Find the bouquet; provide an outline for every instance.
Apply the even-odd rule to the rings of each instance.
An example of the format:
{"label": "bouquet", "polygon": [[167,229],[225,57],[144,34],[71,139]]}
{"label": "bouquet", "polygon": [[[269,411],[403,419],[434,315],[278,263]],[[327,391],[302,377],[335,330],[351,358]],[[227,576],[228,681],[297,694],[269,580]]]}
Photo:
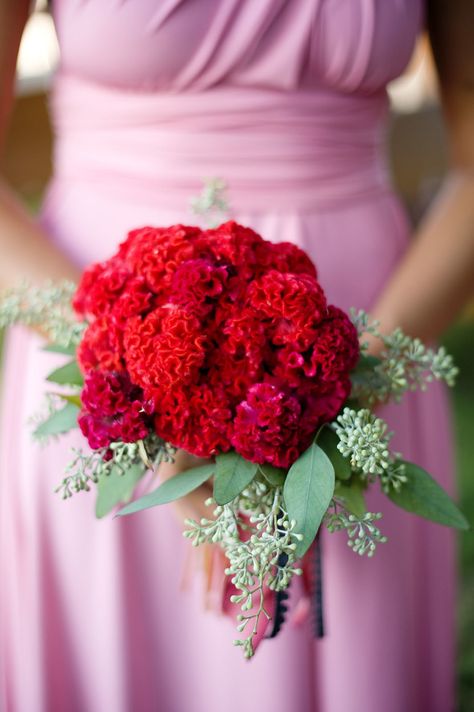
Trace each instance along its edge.
{"label": "bouquet", "polygon": [[[3,325],[19,322],[39,325],[50,338],[48,350],[63,353],[69,361],[49,375],[48,381],[63,389],[49,396],[48,413],[36,427],[35,436],[45,439],[79,426],[89,447],[75,452],[58,489],[64,498],[97,487],[96,515],[100,517],[115,509],[121,517],[179,499],[209,480],[214,484],[208,519],[186,521],[184,534],[196,547],[207,542],[223,548],[227,562],[226,596],[238,613],[238,644],[250,658],[263,635],[276,635],[284,617],[286,592],[294,576],[305,575],[311,552],[317,551],[319,529],[344,532],[354,554],[371,556],[386,539],[379,526],[382,513],[366,511],[364,492],[378,483],[385,495],[398,506],[446,526],[466,528],[468,524],[456,506],[429,474],[390,449],[390,434],[384,421],[373,410],[377,404],[399,399],[408,389],[423,388],[434,378],[452,385],[457,371],[445,349],[432,350],[398,330],[384,336],[362,311],[349,314],[328,303],[314,265],[304,251],[289,242],[272,244],[247,227],[229,221],[209,230],[181,225],[132,230],[113,257],[86,269],[78,286],[67,284],[11,290],[3,296],[0,314]],[[136,485],[146,472],[173,458],[177,447],[212,461],[174,476],[140,498],[132,497]],[[382,341],[381,357],[368,356],[364,335],[371,334]]]}

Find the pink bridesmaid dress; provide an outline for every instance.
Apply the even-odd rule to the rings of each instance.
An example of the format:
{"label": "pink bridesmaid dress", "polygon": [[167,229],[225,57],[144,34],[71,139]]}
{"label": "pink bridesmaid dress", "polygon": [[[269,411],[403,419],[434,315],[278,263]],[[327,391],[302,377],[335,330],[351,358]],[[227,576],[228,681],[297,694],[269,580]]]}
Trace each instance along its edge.
{"label": "pink bridesmaid dress", "polygon": [[[54,172],[40,218],[49,235],[79,266],[109,256],[130,227],[197,221],[187,206],[207,176],[220,176],[227,181],[233,217],[274,241],[291,240],[303,247],[315,261],[332,303],[370,309],[407,247],[411,227],[390,184],[384,146],[388,108],[386,85],[405,68],[424,19],[421,0],[55,0],[53,7],[62,56],[52,93],[52,116],[56,134]],[[121,520],[94,520],[94,494],[81,494],[64,503],[53,491],[74,446],[83,442],[75,435],[44,448],[32,442],[26,420],[42,406],[45,374],[59,359],[38,350],[38,340],[20,329],[10,333],[5,358],[1,457],[0,656],[0,706],[3,712],[284,712],[448,712],[453,709],[454,539],[450,531],[399,511],[375,493],[370,498],[371,509],[384,511],[383,528],[389,539],[372,560],[360,559],[347,548],[344,535],[324,533],[324,584],[326,637],[315,641],[310,625],[287,625],[277,639],[263,642],[254,660],[247,664],[231,642],[235,634],[230,620],[204,608],[197,583],[194,595],[182,589],[181,580],[189,545],[170,506]],[[432,472],[446,488],[452,489],[449,432],[444,392],[434,384],[427,395],[415,395],[384,412],[396,434],[394,447]]]}

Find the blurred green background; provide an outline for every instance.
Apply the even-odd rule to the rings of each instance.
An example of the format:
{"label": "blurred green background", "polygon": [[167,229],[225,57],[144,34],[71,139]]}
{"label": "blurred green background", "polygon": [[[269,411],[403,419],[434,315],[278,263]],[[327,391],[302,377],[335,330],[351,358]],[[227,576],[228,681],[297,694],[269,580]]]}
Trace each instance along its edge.
{"label": "blurred green background", "polygon": [[[444,339],[445,345],[453,355],[460,370],[456,386],[452,392],[454,410],[459,493],[462,510],[467,514],[473,527],[474,499],[474,447],[472,407],[474,400],[474,370],[472,366],[472,355],[474,351],[474,326],[471,320],[466,318],[449,330]],[[474,708],[474,537],[472,530],[459,536],[460,589],[458,604],[458,693],[459,712],[472,712]]]}

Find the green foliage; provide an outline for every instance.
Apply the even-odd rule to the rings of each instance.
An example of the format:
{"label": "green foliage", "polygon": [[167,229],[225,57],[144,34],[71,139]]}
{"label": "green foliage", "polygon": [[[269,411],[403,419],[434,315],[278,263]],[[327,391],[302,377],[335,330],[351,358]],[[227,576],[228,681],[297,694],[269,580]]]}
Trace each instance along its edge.
{"label": "green foliage", "polygon": [[70,394],[65,394],[57,393],[56,395],[61,399],[76,406],[76,407],[81,408],[82,404],[80,395]]}
{"label": "green foliage", "polygon": [[[471,317],[470,321],[464,320],[449,330],[443,340],[449,352],[453,354],[460,370],[460,374],[452,393],[454,403],[455,431],[457,448],[456,457],[458,473],[458,484],[461,508],[471,520],[474,512],[474,440],[472,436],[473,424],[474,380],[474,370],[472,366],[472,355],[474,351],[474,322]],[[474,607],[471,603],[474,599],[474,538],[470,531],[459,536],[459,558],[461,578],[460,595],[458,605],[458,707],[457,712],[471,712],[474,708]]]}
{"label": "green foliage", "polygon": [[[263,477],[257,476],[232,502],[215,508],[213,518],[203,519],[198,523],[192,520],[185,521],[189,528],[184,534],[196,547],[204,543],[219,544],[224,550],[229,563],[225,573],[230,577],[238,592],[230,598],[232,602],[240,605],[241,613],[237,616],[238,624],[237,630],[245,637],[234,641],[235,645],[241,646],[245,657],[250,658],[254,654],[253,643],[261,617],[271,618],[272,613],[265,608],[265,588],[276,591],[282,591],[288,587],[293,576],[301,574],[301,570],[295,567],[295,557],[296,543],[300,537],[294,533],[294,523],[290,522],[286,511],[281,488],[271,486]],[[241,535],[243,529],[247,534],[244,541]],[[209,499],[208,505],[215,500]]]}
{"label": "green foliage", "polygon": [[425,518],[443,525],[460,529],[469,529],[469,524],[447,493],[443,489],[424,469],[410,462],[403,461],[406,480],[402,487],[398,490],[391,488],[388,493],[389,498],[398,506]]}
{"label": "green foliage", "polygon": [[47,381],[61,385],[73,385],[82,387],[84,383],[83,375],[80,370],[76,360],[73,360],[63,366],[56,369],[47,376]]}
{"label": "green foliage", "polygon": [[296,554],[302,557],[313,541],[333,496],[335,484],[335,475],[333,465],[323,450],[314,442],[290,468],[284,486],[284,500],[290,521],[294,520],[296,523],[294,531],[302,536],[297,545]]}
{"label": "green foliage", "polygon": [[399,401],[406,391],[419,389],[425,390],[428,383],[436,379],[444,381],[450,386],[454,385],[458,370],[454,365],[452,358],[442,346],[436,351],[425,346],[419,339],[410,337],[404,334],[400,328],[388,335],[383,334],[379,331],[377,322],[371,323],[367,314],[363,311],[357,312],[351,310],[351,316],[361,338],[366,334],[370,334],[382,341],[383,349],[380,358],[374,361],[373,357],[365,355],[366,344],[362,343],[363,352],[359,363],[352,375],[352,396],[364,404],[373,405],[378,402]]}
{"label": "green foliage", "polygon": [[35,287],[25,284],[0,292],[0,328],[6,327],[16,324],[21,324],[31,327],[39,327],[55,345],[67,347],[78,344],[87,325],[85,322],[79,322],[72,308],[71,301],[76,289],[76,285],[68,281],[62,281],[57,283],[48,282],[39,287]]}
{"label": "green foliage", "polygon": [[376,523],[382,518],[382,513],[377,513],[367,512],[360,516],[350,513],[346,508],[338,506],[337,502],[333,502],[333,511],[328,513],[325,519],[327,529],[331,532],[345,531],[348,537],[347,544],[354,552],[361,556],[367,555],[370,559],[374,554],[378,543],[386,543],[387,539],[381,532]]}
{"label": "green foliage", "polygon": [[352,474],[352,470],[350,462],[347,458],[342,455],[338,447],[340,440],[338,436],[330,426],[323,426],[317,437],[317,443],[329,458],[334,468],[336,480],[348,480]]}
{"label": "green foliage", "polygon": [[[155,469],[161,460],[167,461],[172,458],[169,446],[153,432],[142,441],[126,443],[120,441],[112,442],[109,447],[105,447],[95,450],[88,450],[84,453],[81,449],[72,448],[73,458],[66,468],[63,479],[55,491],[61,493],[63,499],[71,498],[75,493],[90,491],[92,485],[97,485],[102,478],[108,478],[113,468],[117,471],[117,475],[126,476],[130,469],[138,465],[143,473],[148,469],[150,462]],[[111,450],[113,457],[108,457]]]}
{"label": "green foliage", "polygon": [[340,441],[337,445],[338,449],[345,458],[349,458],[352,469],[356,471],[361,471],[367,478],[382,474],[393,464],[394,459],[389,450],[389,441],[392,435],[387,432],[387,424],[381,419],[377,417],[368,409],[353,410],[345,407],[343,411],[337,418],[334,424],[337,435]]}
{"label": "green foliage", "polygon": [[334,496],[336,500],[341,500],[348,512],[353,514],[358,517],[363,517],[367,511],[364,495],[365,486],[358,477],[354,477],[348,482],[344,482],[336,481]]}
{"label": "green foliage", "polygon": [[178,474],[165,481],[156,489],[152,492],[130,503],[118,512],[118,516],[128,515],[146,509],[171,502],[188,494],[208,480],[215,470],[215,464],[207,464],[200,467],[193,468]]}
{"label": "green foliage", "polygon": [[205,181],[201,193],[195,197],[191,199],[191,211],[202,218],[208,227],[216,227],[229,218],[229,205],[226,193],[227,187],[225,182],[220,178],[210,178]]}
{"label": "green foliage", "polygon": [[218,505],[222,505],[226,504],[234,499],[251,483],[255,476],[259,466],[255,463],[246,460],[234,451],[215,456],[216,460],[214,484],[214,498]]}
{"label": "green foliage", "polygon": [[34,430],[34,436],[38,438],[45,438],[54,435],[58,435],[69,431],[77,427],[77,420],[79,413],[79,408],[75,404],[68,402],[63,408],[54,412],[42,423]]}
{"label": "green foliage", "polygon": [[145,471],[145,467],[142,463],[130,464],[130,466],[124,470],[117,465],[112,465],[108,474],[103,476],[99,477],[97,484],[97,495],[95,511],[97,518],[102,518],[111,512],[116,506],[129,500],[137,483],[143,475]]}
{"label": "green foliage", "polygon": [[64,355],[75,356],[77,348],[75,344],[72,344],[68,346],[64,346],[60,344],[49,344],[41,349],[46,352],[63,354]]}
{"label": "green foliage", "polygon": [[271,465],[267,463],[259,464],[258,468],[266,480],[271,486],[276,487],[283,487],[286,478],[287,472],[286,470]]}

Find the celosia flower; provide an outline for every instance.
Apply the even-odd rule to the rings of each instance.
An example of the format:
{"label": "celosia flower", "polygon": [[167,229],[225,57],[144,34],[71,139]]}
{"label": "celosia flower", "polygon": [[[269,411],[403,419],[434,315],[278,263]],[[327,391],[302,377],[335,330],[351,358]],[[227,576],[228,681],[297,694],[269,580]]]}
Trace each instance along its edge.
{"label": "celosia flower", "polygon": [[94,449],[106,447],[112,442],[119,440],[126,442],[134,442],[145,437],[149,433],[151,424],[150,415],[150,403],[145,402],[142,391],[132,384],[127,372],[106,372],[94,370],[87,375],[81,398],[83,406],[78,422],[82,432],[88,440],[90,446]]}
{"label": "celosia flower", "polygon": [[276,466],[287,467],[300,455],[299,423],[301,414],[301,405],[295,396],[287,394],[276,386],[269,383],[257,383],[250,388],[246,399],[237,406],[231,442],[236,451],[249,460],[260,463],[268,462]]}
{"label": "celosia flower", "polygon": [[286,467],[292,463],[310,443],[320,425],[336,417],[350,391],[349,373],[359,357],[357,334],[345,313],[328,305],[311,260],[299,247],[287,242],[274,244],[262,239],[255,231],[230,221],[211,231],[177,224],[168,228],[147,227],[130,232],[114,257],[85,271],[74,301],[77,312],[91,321],[78,351],[79,363],[86,376],[80,425],[92,447],[105,447],[115,438],[132,442],[153,428],[162,438],[197,455],[208,456],[234,448],[248,459]]}
{"label": "celosia flower", "polygon": [[153,311],[142,320],[137,318],[130,320],[126,327],[124,336],[125,360],[132,380],[139,385],[149,394],[177,386],[191,384],[197,380],[200,367],[204,361],[206,336],[198,319],[185,309],[177,305],[167,304]]}

